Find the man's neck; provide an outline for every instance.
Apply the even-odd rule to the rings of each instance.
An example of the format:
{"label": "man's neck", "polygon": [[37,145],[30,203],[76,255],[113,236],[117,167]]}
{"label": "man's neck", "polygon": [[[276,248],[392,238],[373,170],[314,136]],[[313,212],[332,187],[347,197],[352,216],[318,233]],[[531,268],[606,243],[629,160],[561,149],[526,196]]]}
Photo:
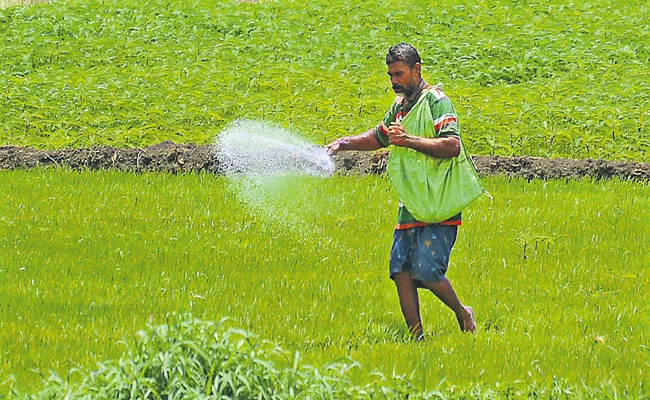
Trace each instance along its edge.
{"label": "man's neck", "polygon": [[427,88],[429,86],[428,85],[423,78],[420,78],[420,82],[419,83],[416,87],[414,91],[408,98],[405,95],[404,100],[405,104],[413,101],[418,99],[423,90]]}

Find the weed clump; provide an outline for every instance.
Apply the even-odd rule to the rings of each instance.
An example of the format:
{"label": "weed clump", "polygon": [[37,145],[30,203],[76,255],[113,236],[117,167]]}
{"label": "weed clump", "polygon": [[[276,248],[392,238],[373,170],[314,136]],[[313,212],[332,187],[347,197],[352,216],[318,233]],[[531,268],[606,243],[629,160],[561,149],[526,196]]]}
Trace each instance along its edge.
{"label": "weed clump", "polygon": [[[54,373],[46,379],[42,391],[31,395],[23,395],[14,389],[8,398],[43,399],[278,399],[309,399],[369,398],[378,390],[388,393],[390,389],[370,386],[360,387],[354,386],[347,375],[348,371],[359,364],[351,361],[332,363],[320,369],[301,364],[299,352],[290,358],[285,351],[274,345],[256,339],[252,334],[240,329],[226,329],[223,319],[220,323],[200,320],[189,316],[179,317],[171,315],[167,323],[156,326],[149,324],[146,329],[138,332],[134,341],[126,343],[127,351],[122,358],[99,363],[97,370],[74,369],[66,379]],[[282,363],[284,358],[288,367],[278,367]],[[75,378],[76,374],[81,376],[80,380]]]}

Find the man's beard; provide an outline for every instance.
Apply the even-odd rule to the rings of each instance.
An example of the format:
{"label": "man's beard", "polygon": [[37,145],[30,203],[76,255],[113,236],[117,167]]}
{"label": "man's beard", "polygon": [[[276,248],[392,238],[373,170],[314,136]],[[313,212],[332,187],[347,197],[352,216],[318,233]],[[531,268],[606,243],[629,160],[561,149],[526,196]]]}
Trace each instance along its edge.
{"label": "man's beard", "polygon": [[392,88],[396,94],[407,98],[411,96],[414,93],[416,85],[412,84],[407,86],[397,85],[393,85]]}

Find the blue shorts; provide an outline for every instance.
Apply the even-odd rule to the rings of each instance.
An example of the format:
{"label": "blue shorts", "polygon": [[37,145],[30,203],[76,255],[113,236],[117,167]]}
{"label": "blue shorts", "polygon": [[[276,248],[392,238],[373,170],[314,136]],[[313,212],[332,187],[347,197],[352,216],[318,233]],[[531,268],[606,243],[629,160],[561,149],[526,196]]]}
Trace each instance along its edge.
{"label": "blue shorts", "polygon": [[439,281],[445,278],[452,248],[456,240],[458,226],[454,225],[427,225],[401,230],[395,230],[390,260],[390,275],[392,279],[395,274],[403,272],[409,272],[412,279],[422,282],[433,281]]}

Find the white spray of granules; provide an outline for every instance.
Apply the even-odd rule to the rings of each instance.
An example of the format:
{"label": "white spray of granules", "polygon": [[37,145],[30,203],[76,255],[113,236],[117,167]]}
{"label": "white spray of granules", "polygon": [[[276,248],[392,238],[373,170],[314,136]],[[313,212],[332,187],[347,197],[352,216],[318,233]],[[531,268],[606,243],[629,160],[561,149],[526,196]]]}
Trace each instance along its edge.
{"label": "white spray of granules", "polygon": [[312,192],[319,189],[314,181],[329,177],[334,173],[335,167],[325,148],[318,146],[283,128],[267,122],[251,120],[237,120],[225,128],[217,137],[215,143],[215,152],[220,168],[227,180],[229,189],[247,206],[250,212],[260,218],[278,223],[282,227],[301,232],[313,214],[318,212],[319,206],[313,199],[319,195]]}

